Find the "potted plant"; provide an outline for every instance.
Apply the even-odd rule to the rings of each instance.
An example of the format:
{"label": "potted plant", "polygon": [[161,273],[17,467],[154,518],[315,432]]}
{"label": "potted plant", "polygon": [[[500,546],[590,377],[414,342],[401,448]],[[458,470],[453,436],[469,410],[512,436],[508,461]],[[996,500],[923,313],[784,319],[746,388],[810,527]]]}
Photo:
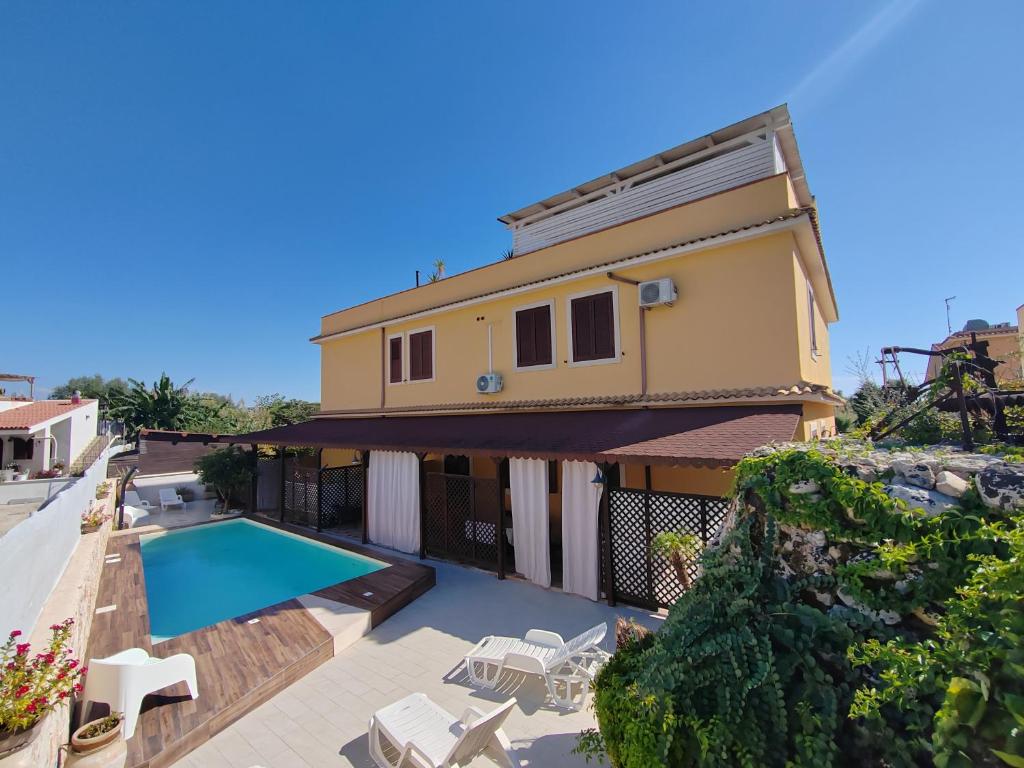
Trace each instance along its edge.
{"label": "potted plant", "polygon": [[81,515],[81,533],[89,533],[97,531],[110,517],[110,515],[105,514],[105,505],[93,506]]}
{"label": "potted plant", "polygon": [[0,472],[0,481],[6,482],[13,480],[15,474],[19,469],[17,464],[13,462],[9,462]]}
{"label": "potted plant", "polygon": [[175,492],[181,497],[182,501],[187,503],[195,500],[195,490],[190,486],[175,487]]}
{"label": "potted plant", "polygon": [[124,715],[120,712],[113,712],[105,717],[93,720],[84,724],[73,732],[71,739],[72,750],[79,754],[85,754],[97,751],[115,742],[123,730]]}
{"label": "potted plant", "polygon": [[30,643],[17,642],[22,632],[14,630],[0,650],[0,758],[23,748],[31,742],[35,734],[34,726],[51,711],[66,704],[73,693],[80,693],[83,687],[81,681],[88,668],[79,666],[79,660],[70,658],[71,650],[68,646],[74,619],[68,618],[63,623],[51,625],[51,640],[45,651],[32,655]]}
{"label": "potted plant", "polygon": [[689,568],[698,558],[702,549],[701,543],[698,537],[688,533],[665,531],[655,536],[651,543],[651,549],[653,554],[663,557],[672,567],[681,586],[685,589],[689,588],[691,581],[689,573]]}

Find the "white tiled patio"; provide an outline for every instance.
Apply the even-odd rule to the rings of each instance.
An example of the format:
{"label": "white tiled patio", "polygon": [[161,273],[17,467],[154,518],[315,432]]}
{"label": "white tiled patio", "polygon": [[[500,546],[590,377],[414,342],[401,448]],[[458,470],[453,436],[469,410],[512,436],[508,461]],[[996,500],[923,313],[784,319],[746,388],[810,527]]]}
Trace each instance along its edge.
{"label": "white tiled patio", "polygon": [[[471,704],[487,711],[514,694],[519,702],[504,725],[522,766],[555,766],[562,768],[587,765],[583,757],[572,754],[578,732],[596,725],[588,704],[581,713],[559,710],[543,702],[544,687],[538,678],[507,674],[499,692],[471,688],[461,667],[462,655],[486,634],[521,635],[533,627],[555,630],[567,638],[603,620],[610,625],[605,647],[612,651],[615,617],[628,616],[655,628],[661,619],[654,615],[622,606],[615,608],[515,580],[497,581],[493,575],[451,564],[429,561],[438,570],[436,587],[320,667],[220,733],[178,763],[181,768],[312,768],[374,765],[368,753],[367,722],[373,711],[412,692],[423,692],[458,717]],[[486,759],[478,759],[473,766],[494,765]]]}

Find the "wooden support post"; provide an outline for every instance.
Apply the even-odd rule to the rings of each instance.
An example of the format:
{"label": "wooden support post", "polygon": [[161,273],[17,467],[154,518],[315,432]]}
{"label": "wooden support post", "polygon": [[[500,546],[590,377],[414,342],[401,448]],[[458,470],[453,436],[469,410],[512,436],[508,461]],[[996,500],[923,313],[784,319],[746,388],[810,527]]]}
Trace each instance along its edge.
{"label": "wooden support post", "polygon": [[279,446],[279,471],[280,477],[279,510],[280,521],[283,523],[285,519],[285,476],[286,472],[285,467],[286,463],[285,459],[286,453],[286,446]]}
{"label": "wooden support post", "polygon": [[604,478],[602,494],[600,504],[600,521],[603,532],[604,545],[603,551],[605,571],[604,588],[608,605],[612,607],[616,605],[614,582],[612,545],[612,532],[610,516],[610,490],[608,478],[609,465],[606,463],[601,465],[602,473]]}
{"label": "wooden support post", "polygon": [[650,465],[645,465],[644,469],[645,473],[644,515],[645,569],[645,586],[648,597],[654,600],[653,575],[653,561],[651,549],[652,539],[652,515],[651,511],[652,475]]}
{"label": "wooden support post", "polygon": [[960,362],[955,362],[953,366],[953,388],[958,402],[962,433],[962,446],[965,451],[973,451],[974,446],[963,387],[963,371]]}
{"label": "wooden support post", "polygon": [[500,581],[506,578],[506,559],[505,516],[505,498],[502,468],[502,460],[499,456],[492,459],[495,464],[495,471],[497,491],[497,510],[496,533],[497,563],[497,577]]}
{"label": "wooden support post", "polygon": [[426,470],[425,463],[426,453],[417,454],[418,458],[419,505],[420,509],[420,538],[419,557],[421,560],[426,558],[426,518],[427,510],[426,487]]}
{"label": "wooden support post", "polygon": [[317,518],[316,529],[318,533],[322,531],[323,508],[322,487],[322,476],[323,468],[322,464],[323,448],[317,450]]}
{"label": "wooden support post", "polygon": [[258,512],[258,491],[259,475],[258,477],[259,467],[258,446],[255,444],[250,445],[251,451],[252,473],[250,491],[250,514],[253,515]]}
{"label": "wooden support post", "polygon": [[362,543],[367,544],[369,540],[368,533],[368,506],[369,484],[368,470],[369,466],[369,451],[364,449],[361,453],[361,463],[363,470],[363,487],[362,510]]}

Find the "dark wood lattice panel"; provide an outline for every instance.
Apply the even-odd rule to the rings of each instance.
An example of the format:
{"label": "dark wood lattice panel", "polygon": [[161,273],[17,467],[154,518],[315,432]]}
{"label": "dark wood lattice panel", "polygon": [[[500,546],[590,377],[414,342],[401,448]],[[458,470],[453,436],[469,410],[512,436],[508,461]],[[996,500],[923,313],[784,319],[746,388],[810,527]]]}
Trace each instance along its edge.
{"label": "dark wood lattice panel", "polygon": [[[650,545],[655,536],[666,531],[690,533],[705,544],[717,531],[725,516],[727,501],[717,497],[628,489],[611,489],[609,498],[612,563],[616,596],[625,601],[649,607],[668,607],[681,596],[683,590],[669,562],[652,553]],[[694,565],[689,568],[691,579],[698,577],[698,568]]]}
{"label": "dark wood lattice panel", "polygon": [[337,526],[361,522],[364,493],[364,468],[360,465],[324,468],[320,473],[320,528],[332,528]]}
{"label": "dark wood lattice panel", "polygon": [[428,553],[435,556],[468,562],[493,570],[497,561],[497,481],[493,479],[432,473],[427,475],[425,537]]}
{"label": "dark wood lattice panel", "polygon": [[317,523],[318,504],[317,469],[294,466],[286,467],[284,487],[284,513],[285,520],[293,523],[315,527]]}

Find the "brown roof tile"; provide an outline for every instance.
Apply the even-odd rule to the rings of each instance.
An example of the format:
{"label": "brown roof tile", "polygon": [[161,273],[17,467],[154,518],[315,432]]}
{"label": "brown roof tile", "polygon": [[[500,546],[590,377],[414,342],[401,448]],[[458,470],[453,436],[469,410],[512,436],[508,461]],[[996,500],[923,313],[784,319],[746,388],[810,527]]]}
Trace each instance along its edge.
{"label": "brown roof tile", "polygon": [[28,404],[0,412],[0,430],[30,430],[37,425],[55,417],[63,415],[83,406],[96,401],[84,400],[76,404],[66,400],[45,400],[32,402]]}

